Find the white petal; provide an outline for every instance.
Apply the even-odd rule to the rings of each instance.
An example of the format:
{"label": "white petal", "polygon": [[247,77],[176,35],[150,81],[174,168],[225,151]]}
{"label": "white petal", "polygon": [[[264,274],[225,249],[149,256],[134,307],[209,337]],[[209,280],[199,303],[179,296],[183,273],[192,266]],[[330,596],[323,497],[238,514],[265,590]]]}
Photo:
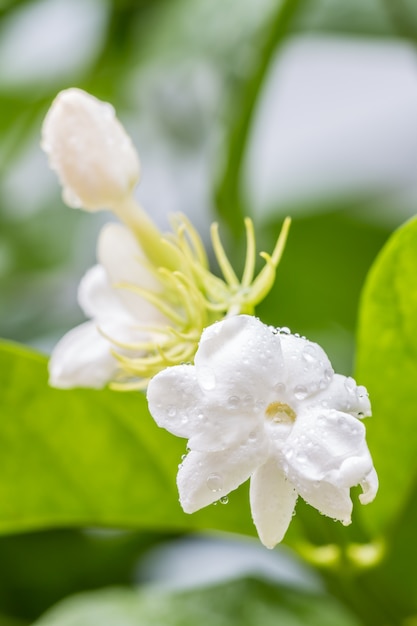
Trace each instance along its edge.
{"label": "white petal", "polygon": [[371,470],[373,465],[365,439],[365,429],[363,423],[349,414],[334,410],[324,410],[310,409],[309,411],[298,415],[293,428],[283,447],[283,453],[288,463],[292,473],[298,475],[299,480],[316,481],[327,481],[338,487],[344,487],[349,488],[360,483]]}
{"label": "white petal", "polygon": [[297,337],[293,335],[280,334],[282,350],[285,364],[285,371],[286,375],[283,381],[286,387],[286,394],[281,401],[286,401],[297,412],[297,406],[310,396],[327,387],[333,378],[334,372],[328,357],[320,346],[301,337]]}
{"label": "white petal", "polygon": [[308,403],[327,408],[336,409],[353,415],[360,418],[371,415],[371,407],[368,394],[366,388],[362,386],[357,386],[353,378],[335,374],[328,387],[308,400]]}
{"label": "white petal", "polygon": [[324,514],[348,524],[350,520],[352,504],[349,494],[350,488],[358,484],[364,484],[364,490],[368,489],[368,476],[370,492],[374,487],[372,480],[373,465],[365,439],[365,429],[362,423],[351,415],[334,410],[322,411],[310,409],[307,413],[298,416],[292,431],[285,443],[283,453],[287,463],[286,471],[289,478],[300,495],[310,504]]}
{"label": "white petal", "polygon": [[341,521],[345,525],[351,524],[351,515],[353,506],[348,488],[339,488],[325,481],[312,482],[306,481],[304,482],[296,483],[295,486],[301,497],[309,504],[315,508],[321,513],[335,520]]}
{"label": "white petal", "polygon": [[248,479],[258,466],[264,462],[268,452],[267,441],[254,443],[249,442],[225,451],[208,453],[196,451],[191,451],[184,460],[178,472],[177,481],[182,508],[187,513],[192,513],[224,497]]}
{"label": "white petal", "polygon": [[109,282],[105,268],[101,265],[96,265],[89,269],[81,280],[78,289],[78,300],[79,304],[86,316],[94,319],[125,317],[126,313],[117,291],[112,288]]}
{"label": "white petal", "polygon": [[285,477],[275,458],[271,457],[265,464],[255,470],[251,478],[250,489],[250,497],[252,516],[259,536],[262,542],[266,547],[271,549],[282,540],[290,523],[298,495],[292,484]]}
{"label": "white petal", "polygon": [[223,397],[225,402],[229,398],[237,398],[239,402],[248,404],[257,402],[266,406],[272,399],[274,387],[282,378],[282,357],[279,337],[273,334],[269,328],[253,316],[238,315],[216,323],[204,330],[195,359],[197,377],[201,388],[208,392],[213,392]]}
{"label": "white petal", "polygon": [[254,442],[257,437],[257,420],[250,409],[244,412],[242,407],[227,406],[221,397],[217,400],[215,394],[207,394],[199,387],[196,376],[195,367],[190,365],[181,365],[168,368],[157,374],[150,382],[148,386],[147,397],[150,411],[157,424],[175,435],[189,439],[188,446],[191,450],[212,451],[218,451],[233,447],[249,438]]}
{"label": "white petal", "polygon": [[44,121],[42,132],[42,146],[48,155],[52,169],[56,170],[63,186],[65,199],[70,205],[95,210],[105,207],[113,207],[130,195],[139,178],[139,161],[135,150],[130,139],[117,119],[112,106],[97,99],[79,89],[68,89],[59,93],[52,105]]}
{"label": "white petal", "polygon": [[378,478],[376,472],[374,468],[368,474],[361,482],[361,486],[363,490],[363,494],[359,495],[359,499],[362,504],[367,504],[373,501],[375,497],[378,490]]}
{"label": "white petal", "polygon": [[98,259],[105,269],[110,283],[126,309],[141,325],[150,324],[167,323],[166,318],[146,299],[125,287],[120,287],[121,284],[138,286],[156,293],[160,290],[160,286],[156,279],[146,267],[144,255],[137,241],[133,235],[125,226],[115,223],[109,223],[100,231],[97,250]]}
{"label": "white petal", "polygon": [[102,388],[111,380],[117,369],[117,363],[110,351],[110,345],[98,332],[93,322],[86,322],[67,333],[58,343],[53,350],[49,364],[50,384],[55,387],[62,388],[83,387]]}
{"label": "white petal", "polygon": [[80,283],[78,293],[78,301],[85,314],[92,317],[103,335],[111,341],[120,342],[126,344],[132,344],[144,341],[149,341],[151,336],[134,318],[126,307],[119,290],[112,288],[108,280],[107,272],[102,265],[96,265],[85,274]]}

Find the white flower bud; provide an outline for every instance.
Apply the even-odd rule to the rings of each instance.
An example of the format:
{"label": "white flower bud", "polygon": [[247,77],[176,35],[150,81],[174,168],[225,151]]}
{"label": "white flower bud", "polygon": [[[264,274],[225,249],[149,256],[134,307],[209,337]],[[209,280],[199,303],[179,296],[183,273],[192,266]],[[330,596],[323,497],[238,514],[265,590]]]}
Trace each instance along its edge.
{"label": "white flower bud", "polygon": [[130,196],[134,187],[139,180],[140,166],[138,157],[131,140],[115,116],[114,108],[79,89],[71,88],[58,94],[46,116],[42,130],[42,147],[48,155],[51,168],[56,170],[63,188],[63,200],[71,206],[94,211],[104,208],[113,208]]}

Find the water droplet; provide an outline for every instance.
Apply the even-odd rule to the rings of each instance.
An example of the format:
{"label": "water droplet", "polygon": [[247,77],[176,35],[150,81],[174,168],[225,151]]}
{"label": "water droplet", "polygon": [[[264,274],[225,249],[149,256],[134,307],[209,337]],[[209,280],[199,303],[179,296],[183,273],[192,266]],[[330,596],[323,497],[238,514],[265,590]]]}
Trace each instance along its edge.
{"label": "water droplet", "polygon": [[227,401],[227,404],[228,408],[232,409],[236,409],[239,406],[240,402],[240,398],[237,396],[230,396]]}
{"label": "water droplet", "polygon": [[263,410],[265,406],[265,402],[261,400],[257,400],[255,403],[255,407],[254,408],[256,412],[262,411]]}
{"label": "water droplet", "polygon": [[318,425],[323,426],[327,423],[327,420],[325,416],[324,415],[320,415],[317,419],[317,421]]}
{"label": "water droplet", "polygon": [[333,369],[331,368],[327,368],[324,372],[324,379],[326,383],[328,383],[332,380],[334,373]]}
{"label": "water droplet", "polygon": [[248,436],[248,440],[250,443],[254,443],[257,439],[257,433],[255,432],[250,432]]}
{"label": "water droplet", "polygon": [[172,418],[176,416],[176,408],[172,405],[168,407],[167,411],[168,417],[170,417]]}
{"label": "water droplet", "polygon": [[310,364],[315,363],[317,359],[317,355],[316,348],[311,344],[307,344],[304,348],[302,354],[303,357],[305,361]]}
{"label": "water droplet", "polygon": [[207,478],[206,482],[207,486],[212,492],[216,492],[221,491],[223,485],[223,481],[221,476],[219,474],[213,473],[207,477]]}
{"label": "water droplet", "polygon": [[253,404],[254,400],[252,396],[250,395],[248,395],[243,398],[243,406],[248,407],[249,407]]}
{"label": "water droplet", "polygon": [[348,425],[344,417],[338,417],[337,422],[341,429],[346,430],[348,427]]}
{"label": "water droplet", "polygon": [[290,328],[286,327],[279,327],[281,328],[277,328],[278,333],[288,335],[292,334]]}
{"label": "water droplet", "polygon": [[307,397],[308,393],[308,389],[305,386],[301,385],[297,385],[294,389],[294,395],[297,400],[303,400]]}
{"label": "water droplet", "polygon": [[354,379],[350,377],[347,377],[345,380],[344,385],[346,389],[349,393],[353,393],[354,392],[356,388],[356,384]]}
{"label": "water droplet", "polygon": [[285,393],[286,389],[286,385],[284,383],[280,382],[279,381],[276,385],[275,383],[274,389],[278,394],[282,394]]}
{"label": "water droplet", "polygon": [[305,464],[307,460],[306,456],[304,454],[300,453],[296,455],[297,461],[302,464]]}
{"label": "water droplet", "polygon": [[227,495],[222,497],[219,500],[220,503],[223,504],[228,504],[229,500],[228,496]]}

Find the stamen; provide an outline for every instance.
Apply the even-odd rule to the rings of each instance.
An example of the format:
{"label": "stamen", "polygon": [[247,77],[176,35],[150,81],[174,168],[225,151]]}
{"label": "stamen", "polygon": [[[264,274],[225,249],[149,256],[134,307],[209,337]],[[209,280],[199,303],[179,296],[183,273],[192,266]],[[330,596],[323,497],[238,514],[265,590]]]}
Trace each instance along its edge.
{"label": "stamen", "polygon": [[235,288],[239,286],[239,281],[228,259],[220,239],[218,230],[219,228],[218,223],[214,222],[211,226],[211,235],[214,252],[219,265],[222,272],[226,281],[230,286]]}
{"label": "stamen", "polygon": [[276,401],[269,404],[265,411],[265,414],[268,419],[276,423],[283,423],[290,424],[295,422],[296,418],[296,414],[293,410],[288,404]]}
{"label": "stamen", "polygon": [[245,218],[244,222],[245,224],[247,244],[245,264],[243,273],[242,278],[241,284],[243,288],[249,287],[253,279],[255,267],[256,253],[256,249],[254,229],[253,223],[250,218]]}
{"label": "stamen", "polygon": [[156,294],[151,292],[148,290],[132,284],[126,283],[120,283],[114,287],[125,288],[139,295],[151,303],[169,319],[170,319],[175,323],[181,325],[184,321],[182,317],[175,311],[171,307],[166,305],[165,300],[164,300]]}

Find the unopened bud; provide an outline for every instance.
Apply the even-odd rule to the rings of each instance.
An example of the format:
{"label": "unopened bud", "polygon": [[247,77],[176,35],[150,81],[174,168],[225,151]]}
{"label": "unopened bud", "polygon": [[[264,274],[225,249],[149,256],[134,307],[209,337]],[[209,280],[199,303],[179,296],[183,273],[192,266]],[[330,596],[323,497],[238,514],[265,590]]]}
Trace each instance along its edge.
{"label": "unopened bud", "polygon": [[130,196],[139,178],[140,166],[138,157],[130,138],[115,116],[114,108],[79,89],[73,88],[59,92],[45,118],[42,130],[42,147],[48,155],[51,168],[56,171],[63,187],[63,199],[70,206],[94,211],[104,208],[114,208]]}

